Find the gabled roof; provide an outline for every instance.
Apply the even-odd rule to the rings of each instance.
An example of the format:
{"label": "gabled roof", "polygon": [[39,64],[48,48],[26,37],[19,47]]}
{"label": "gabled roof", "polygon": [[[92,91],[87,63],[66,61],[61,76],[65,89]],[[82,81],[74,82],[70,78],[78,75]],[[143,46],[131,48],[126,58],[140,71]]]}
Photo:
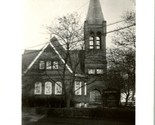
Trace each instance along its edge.
{"label": "gabled roof", "polygon": [[[31,70],[31,68],[35,62],[40,56],[44,51],[45,49],[48,45],[47,43],[40,52],[39,50],[39,52],[32,60],[28,66],[28,68],[27,66],[25,71],[24,69],[24,73],[27,73],[30,68]],[[24,53],[23,56],[25,55]]]}
{"label": "gabled roof", "polygon": [[86,21],[88,21],[88,24],[103,24],[101,23],[105,20],[104,19],[101,7],[99,0],[90,0],[89,7],[87,15]]}
{"label": "gabled roof", "polygon": [[22,56],[22,69],[23,73],[27,68],[29,64],[30,66],[30,64],[33,60],[39,53],[41,50],[25,50],[23,55]]}
{"label": "gabled roof", "polygon": [[[25,73],[27,73],[38,59],[46,49],[46,51],[50,51],[52,50],[47,48],[53,47],[52,48],[54,51],[58,56],[60,60],[64,63],[65,63],[64,58],[65,60],[65,50],[59,42],[54,36],[47,45],[46,43],[46,45],[42,48],[44,49],[38,50],[25,50],[24,54],[22,56],[22,71]],[[71,59],[73,60],[72,63],[74,66],[77,60],[78,55],[79,57],[79,51],[81,50],[72,50],[71,52],[70,50]],[[70,73],[74,73],[73,72],[71,68],[71,64],[69,61],[66,65],[66,66]],[[82,71],[80,67],[80,65],[82,61],[80,61],[80,64],[79,62],[76,70],[76,73],[82,73]]]}
{"label": "gabled roof", "polygon": [[50,41],[56,50],[58,50],[59,54],[64,58],[65,58],[65,49],[63,47],[57,39],[56,37],[53,37]]}

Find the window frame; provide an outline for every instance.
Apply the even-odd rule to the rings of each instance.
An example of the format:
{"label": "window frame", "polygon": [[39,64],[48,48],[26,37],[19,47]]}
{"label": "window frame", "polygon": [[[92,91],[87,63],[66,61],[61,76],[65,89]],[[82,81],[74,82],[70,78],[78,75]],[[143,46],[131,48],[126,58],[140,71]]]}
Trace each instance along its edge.
{"label": "window frame", "polygon": [[[47,60],[46,63],[46,68],[47,70],[51,70],[52,68],[52,62],[49,60]],[[49,61],[50,63],[50,65],[48,67],[47,64]],[[48,68],[49,67],[51,68]]]}
{"label": "window frame", "polygon": [[[80,81],[75,81],[74,84],[74,94],[78,96],[79,94],[79,96],[82,95],[82,82]],[[78,83],[80,83],[80,85],[78,85],[80,87],[77,87],[77,82]]]}
{"label": "window frame", "polygon": [[[40,70],[44,70],[46,68],[45,64],[46,65],[44,60],[40,60],[39,63],[39,68]],[[41,68],[42,67],[44,68]]]}
{"label": "window frame", "polygon": [[[54,70],[58,70],[59,68],[59,62],[57,61],[53,61],[52,64],[52,69]],[[56,64],[57,68],[56,69],[54,64],[55,62],[58,64]]]}
{"label": "window frame", "polygon": [[[58,81],[58,82],[55,83],[55,95],[62,95],[62,83]],[[61,91],[61,93],[59,93],[58,91]],[[61,90],[57,90],[57,88]],[[60,83],[60,84],[59,83]],[[59,85],[58,84],[59,84]]]}
{"label": "window frame", "polygon": [[89,39],[89,48],[90,50],[94,49],[94,36],[90,36]]}
{"label": "window frame", "polygon": [[[51,95],[52,94],[52,83],[50,82],[49,81],[45,82],[45,86],[44,86],[44,93],[45,95]],[[47,85],[46,84],[48,83],[49,84],[50,83],[50,92],[49,93],[46,93],[46,91],[47,90],[46,87]],[[48,85],[49,86],[49,85]]]}
{"label": "window frame", "polygon": [[[95,49],[97,49],[97,50],[101,49],[101,40],[100,36],[96,36],[95,43]],[[97,39],[98,38],[100,39]],[[98,43],[97,44],[97,42],[98,42]]]}
{"label": "window frame", "polygon": [[[102,75],[103,74],[103,69],[96,69],[96,73],[98,75]],[[97,70],[101,70],[102,72],[100,74]]]}
{"label": "window frame", "polygon": [[[34,87],[34,95],[41,95],[42,93],[42,83],[40,82],[35,82]],[[37,92],[36,88],[37,89],[38,89],[37,86],[39,86],[39,91],[41,92]]]}
{"label": "window frame", "polygon": [[85,81],[84,86],[84,95],[87,95],[87,83]]}
{"label": "window frame", "polygon": [[[89,75],[93,75],[97,73],[96,72],[95,69],[88,69],[88,73]],[[90,71],[91,70],[95,73],[90,73]]]}

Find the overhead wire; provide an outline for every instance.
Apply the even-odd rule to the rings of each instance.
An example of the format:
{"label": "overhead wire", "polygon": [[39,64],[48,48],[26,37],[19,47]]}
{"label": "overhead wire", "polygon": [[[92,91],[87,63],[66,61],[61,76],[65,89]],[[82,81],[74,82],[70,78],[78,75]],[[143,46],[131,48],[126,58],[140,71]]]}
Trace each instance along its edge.
{"label": "overhead wire", "polygon": [[[29,47],[27,47],[27,49],[30,48],[39,47],[37,46],[43,45],[47,43],[49,42],[47,42],[45,43],[39,44]],[[82,5],[82,6],[77,9],[77,11],[81,9],[90,2],[89,1],[89,0]]]}
{"label": "overhead wire", "polygon": [[89,1],[89,0],[82,5],[82,6],[77,9],[77,11],[81,9],[90,2]]}
{"label": "overhead wire", "polygon": [[[135,25],[127,26],[127,27],[123,27],[119,29],[111,30],[111,31],[106,32],[106,34],[107,34],[121,30]],[[35,46],[27,47],[25,50],[29,50],[29,48],[34,48],[39,46],[44,45],[50,42],[45,42],[46,43],[38,44],[38,45],[34,45]],[[113,23],[108,24],[106,26],[111,26],[111,25],[114,25],[118,23],[120,23],[126,21],[126,20],[120,20],[120,21],[117,21]],[[77,11],[81,9],[86,5],[89,3],[89,0],[83,4],[83,5],[77,9]],[[29,52],[24,54],[36,53],[35,52]],[[66,44],[61,44],[61,46],[66,46]],[[41,52],[42,48],[40,49]],[[58,46],[55,46],[55,47],[58,47]],[[77,45],[80,46],[80,45]],[[59,45],[60,46],[60,45]],[[39,50],[38,50],[39,51]]]}
{"label": "overhead wire", "polygon": [[121,27],[121,28],[110,31],[109,30],[106,34],[114,32],[128,28],[135,26],[135,24],[133,24],[125,27]]}
{"label": "overhead wire", "polygon": [[[126,21],[127,20],[120,20],[122,21],[117,21],[113,23],[108,24],[105,26],[109,26],[119,23]],[[26,48],[33,48],[38,46],[43,45],[47,43],[49,42],[47,42],[45,43],[39,44],[29,47]],[[108,31],[107,33],[109,33]],[[110,32],[111,32],[111,31],[110,30]]]}
{"label": "overhead wire", "polygon": [[30,48],[34,48],[45,44],[49,42],[44,42],[46,43],[38,44],[33,46],[27,47],[27,49]]}
{"label": "overhead wire", "polygon": [[[107,34],[121,30],[135,26],[135,24],[130,25],[125,27],[122,27],[118,29],[112,30],[105,33]],[[55,46],[56,47],[62,46],[62,47],[67,45],[65,44],[67,43]],[[27,54],[35,53],[36,51],[32,52],[29,52],[24,54],[24,55]],[[42,45],[50,43],[51,42],[47,42],[43,44]],[[80,47],[82,45],[78,45],[75,47]],[[41,52],[43,50],[41,49],[40,49]],[[73,44],[72,42],[71,44]],[[76,40],[76,42],[77,42],[77,41]],[[74,41],[74,43],[75,43],[75,42]],[[40,44],[39,43],[39,45],[40,45]],[[37,45],[36,44],[36,46],[37,46]],[[38,51],[39,51],[39,50],[38,50]]]}

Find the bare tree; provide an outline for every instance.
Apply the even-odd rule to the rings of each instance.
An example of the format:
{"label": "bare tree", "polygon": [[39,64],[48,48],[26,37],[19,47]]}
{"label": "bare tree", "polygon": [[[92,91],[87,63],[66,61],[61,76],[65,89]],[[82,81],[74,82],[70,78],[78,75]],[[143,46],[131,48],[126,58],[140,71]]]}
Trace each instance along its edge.
{"label": "bare tree", "polygon": [[[62,82],[62,86],[63,92],[65,99],[66,103],[66,107],[70,107],[71,100],[72,100],[75,94],[75,91],[77,91],[81,88],[79,88],[76,90],[74,90],[75,79],[76,80],[86,81],[86,76],[79,73],[78,72],[79,69],[83,70],[84,73],[84,67],[80,67],[80,63],[85,63],[80,61],[84,59],[80,59],[80,55],[85,53],[82,50],[84,46],[83,27],[80,22],[80,18],[77,13],[72,13],[74,14],[69,14],[65,16],[61,17],[60,17],[56,20],[55,24],[51,26],[47,26],[48,31],[52,36],[56,36],[61,44],[64,48],[65,51],[63,53],[64,64],[60,67],[62,67],[62,70],[59,70],[57,71]],[[87,85],[92,83],[95,80],[93,80],[89,82],[91,83],[87,83]],[[55,80],[52,78],[47,74],[52,81]],[[67,72],[67,71],[69,67],[70,73]],[[84,87],[83,85],[80,87]]]}
{"label": "bare tree", "polygon": [[[133,12],[129,11],[131,12],[126,12],[122,17],[125,21],[123,22],[125,23],[120,26],[126,27],[125,29],[121,30],[117,30],[117,32],[115,32],[112,40],[114,44],[114,47],[109,49],[108,50],[108,77],[110,81],[109,85],[114,87],[114,86],[121,90],[121,92],[125,94],[126,95],[125,100],[126,100],[125,105],[127,105],[130,96],[132,96],[133,97],[135,93],[135,44],[136,40],[135,29],[135,12]],[[117,29],[121,29],[120,27]],[[132,90],[132,94],[131,92]]]}

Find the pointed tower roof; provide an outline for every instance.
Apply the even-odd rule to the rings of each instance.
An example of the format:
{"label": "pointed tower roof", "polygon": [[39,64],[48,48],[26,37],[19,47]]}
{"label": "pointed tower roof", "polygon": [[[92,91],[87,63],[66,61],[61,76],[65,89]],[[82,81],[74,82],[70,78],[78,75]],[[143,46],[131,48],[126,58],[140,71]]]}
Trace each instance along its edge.
{"label": "pointed tower roof", "polygon": [[86,21],[88,21],[88,24],[102,24],[102,21],[104,21],[104,19],[101,7],[99,0],[90,0],[89,7],[87,15]]}

